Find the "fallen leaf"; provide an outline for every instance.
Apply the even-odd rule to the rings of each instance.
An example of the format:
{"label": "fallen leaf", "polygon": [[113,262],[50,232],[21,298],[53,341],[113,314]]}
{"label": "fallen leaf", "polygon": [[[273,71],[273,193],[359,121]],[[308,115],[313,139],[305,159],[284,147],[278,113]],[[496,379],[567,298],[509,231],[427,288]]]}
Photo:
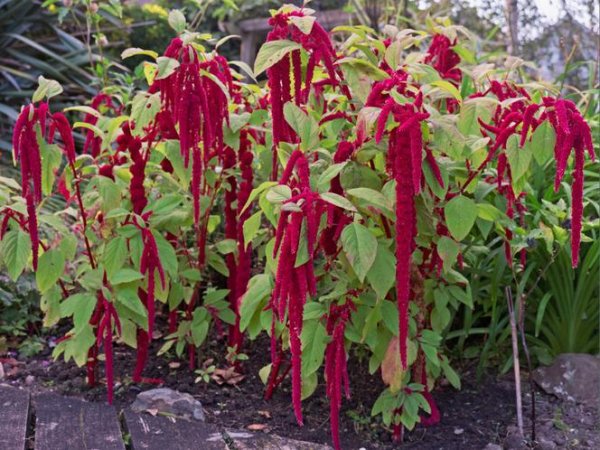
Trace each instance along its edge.
{"label": "fallen leaf", "polygon": [[174,369],[178,369],[181,365],[181,363],[179,362],[171,362],[168,364],[169,368]]}
{"label": "fallen leaf", "polygon": [[258,414],[266,418],[271,419],[272,417],[271,413],[269,411],[265,410],[260,410],[256,412],[258,413]]}
{"label": "fallen leaf", "polygon": [[158,409],[147,409],[146,411],[153,416],[156,416],[158,413],[159,412]]}
{"label": "fallen leaf", "polygon": [[253,431],[261,431],[265,430],[268,426],[266,424],[262,424],[256,423],[257,424],[252,424],[247,426],[247,429]]}
{"label": "fallen leaf", "polygon": [[226,369],[215,369],[211,376],[211,377],[217,384],[222,385],[222,384],[235,385],[242,381],[246,377],[243,375],[235,372],[235,367],[233,366]]}

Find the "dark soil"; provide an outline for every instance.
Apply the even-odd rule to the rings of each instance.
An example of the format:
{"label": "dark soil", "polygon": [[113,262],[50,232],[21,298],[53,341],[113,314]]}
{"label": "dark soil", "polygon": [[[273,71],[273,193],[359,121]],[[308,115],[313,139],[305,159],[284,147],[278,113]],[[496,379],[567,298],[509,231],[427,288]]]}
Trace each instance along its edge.
{"label": "dark soil", "polygon": [[[186,361],[153,357],[148,364],[145,376],[163,379],[165,386],[194,395],[204,405],[208,421],[232,429],[255,429],[295,439],[323,443],[330,443],[329,408],[322,384],[313,396],[303,402],[305,427],[297,427],[291,406],[289,381],[284,382],[269,402],[263,399],[264,387],[258,375],[260,368],[269,363],[269,345],[264,337],[245,345],[249,360],[244,362],[245,378],[235,386],[219,385],[215,381],[194,383],[196,375],[189,371]],[[405,434],[402,448],[423,449],[483,449],[488,443],[504,445],[508,448],[527,448],[507,437],[514,431],[515,418],[513,382],[507,377],[499,378],[489,376],[480,383],[476,381],[473,371],[463,366],[462,373],[463,390],[457,391],[447,385],[439,387],[433,392],[443,417],[437,426],[426,428],[418,426],[411,432]],[[384,429],[378,420],[371,418],[370,409],[383,387],[379,373],[369,375],[365,364],[354,363],[349,369],[351,379],[352,399],[344,402],[340,420],[340,432],[343,449],[395,449],[389,430]],[[538,439],[548,444],[544,448],[600,448],[600,437],[597,432],[599,420],[597,409],[564,402],[538,392],[536,400],[538,415]],[[85,383],[85,370],[70,363],[51,360],[47,349],[38,357],[23,361],[12,372],[10,362],[3,363],[7,378],[3,381],[15,385],[27,386],[34,392],[50,390],[67,395],[82,397],[90,401],[106,401],[105,385],[89,388]],[[114,404],[120,409],[131,404],[139,392],[154,387],[150,385],[133,385],[130,378],[135,360],[134,351],[125,346],[115,346],[115,370],[117,385]],[[217,350],[225,347],[225,343],[213,341],[213,347],[206,349],[201,359],[214,358],[218,367],[227,367]],[[524,399],[526,416],[531,399],[527,394]],[[156,342],[154,352],[159,348]]]}

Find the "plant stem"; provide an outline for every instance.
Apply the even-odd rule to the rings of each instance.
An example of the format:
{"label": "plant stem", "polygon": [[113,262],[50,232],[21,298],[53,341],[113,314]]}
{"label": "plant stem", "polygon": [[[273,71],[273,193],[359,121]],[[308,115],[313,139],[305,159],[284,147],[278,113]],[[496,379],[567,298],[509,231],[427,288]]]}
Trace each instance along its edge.
{"label": "plant stem", "polygon": [[518,339],[517,328],[515,316],[514,305],[511,288],[508,285],[505,290],[509,313],[509,318],[511,330],[513,358],[513,363],[515,382],[516,407],[517,423],[518,429],[521,436],[523,435],[522,398],[521,391],[520,368],[519,358]]}

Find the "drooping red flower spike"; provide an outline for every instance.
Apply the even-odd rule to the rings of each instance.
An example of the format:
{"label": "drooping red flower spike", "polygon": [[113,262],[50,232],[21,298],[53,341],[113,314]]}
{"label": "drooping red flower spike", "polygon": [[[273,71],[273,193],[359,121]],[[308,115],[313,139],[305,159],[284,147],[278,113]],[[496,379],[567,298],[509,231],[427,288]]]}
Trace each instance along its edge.
{"label": "drooping red flower spike", "polygon": [[244,128],[240,132],[240,144],[237,159],[234,149],[227,147],[224,153],[225,157],[223,166],[224,170],[232,168],[236,165],[236,159],[240,169],[240,183],[234,175],[227,178],[229,186],[225,193],[225,237],[237,241],[237,259],[235,253],[226,254],[226,262],[229,272],[228,284],[230,305],[236,316],[236,322],[230,328],[228,342],[229,347],[235,347],[240,351],[243,337],[239,324],[240,318],[240,302],[250,278],[252,249],[250,244],[246,245],[244,240],[243,227],[251,212],[250,208],[243,209],[247,202],[252,190],[253,180],[253,173],[252,168],[253,156],[248,130]]}
{"label": "drooping red flower spike", "polygon": [[351,298],[353,296],[349,294],[344,305],[338,305],[332,302],[327,319],[327,325],[326,330],[331,339],[326,348],[325,353],[325,362],[326,394],[329,400],[330,406],[330,421],[333,445],[336,450],[341,450],[339,435],[339,413],[341,406],[342,392],[342,388],[347,399],[350,399],[349,380],[347,370],[347,360],[346,351],[344,345],[344,335],[346,324],[350,318],[351,313],[356,310],[355,306]]}
{"label": "drooping red flower spike", "polygon": [[456,67],[460,62],[460,57],[452,48],[456,43],[456,39],[452,42],[447,36],[440,34],[435,34],[427,51],[424,62],[430,65],[437,70],[442,77],[452,82],[456,85],[460,84],[462,77],[462,72]]}
{"label": "drooping red flower spike", "polygon": [[295,23],[294,19],[307,17],[303,10],[298,9],[287,12],[278,12],[269,19],[269,24],[273,27],[266,37],[268,42],[279,40],[289,39],[300,44],[308,54],[308,61],[303,84],[303,75],[300,50],[294,50],[270,67],[267,72],[270,94],[271,111],[273,123],[273,166],[272,179],[277,179],[277,144],[282,141],[289,142],[297,142],[297,136],[284,118],[284,106],[287,102],[292,101],[299,105],[306,102],[313,82],[314,70],[319,63],[323,64],[330,79],[324,81],[333,86],[339,86],[346,97],[350,99],[351,94],[347,86],[342,83],[343,75],[339,67],[335,65],[337,56],[330,38],[325,30],[318,22],[314,21],[308,30],[299,28]]}
{"label": "drooping red flower spike", "polygon": [[114,389],[113,354],[113,324],[115,325],[119,334],[121,334],[121,326],[118,314],[113,304],[106,299],[102,290],[100,289],[97,294],[97,306],[98,314],[101,318],[99,319],[98,326],[96,333],[96,349],[102,343],[104,347],[105,359],[105,368],[107,384],[108,399],[108,403],[112,405]]}
{"label": "drooping red flower spike", "polygon": [[[292,380],[292,399],[295,416],[299,425],[303,423],[301,407],[301,361],[302,349],[300,337],[302,330],[304,304],[309,296],[316,296],[316,279],[314,273],[314,256],[320,219],[325,209],[318,194],[310,190],[308,161],[303,152],[297,150],[292,153],[280,180],[280,184],[288,184],[296,194],[283,204],[275,236],[274,257],[278,258],[275,283],[269,306],[273,313],[273,321],[278,319],[281,323],[287,318],[289,324]],[[307,245],[307,257],[305,262],[297,263],[300,245]],[[273,365],[276,361],[277,337],[273,332],[271,345]],[[304,229],[306,238],[302,240],[302,229]],[[291,179],[295,169],[297,178]]]}
{"label": "drooping red flower spike", "polygon": [[[87,130],[86,137],[83,148],[83,152],[91,154],[94,158],[100,155],[102,138],[94,134],[93,130]],[[102,107],[117,112],[118,108],[114,104],[112,98],[108,95],[104,93],[98,93],[92,100],[90,107],[98,112]],[[96,125],[98,121],[98,117],[91,113],[87,113],[84,118],[83,122],[92,125]]]}
{"label": "drooping red flower spike", "polygon": [[21,165],[21,179],[22,195],[26,201],[28,217],[28,229],[32,245],[33,267],[37,271],[39,239],[36,208],[42,197],[42,171],[40,151],[36,129],[40,131],[41,139],[45,139],[46,123],[48,108],[46,103],[42,102],[37,108],[32,104],[23,108],[17,119],[14,129],[12,140],[14,161],[19,161]]}
{"label": "drooping red flower spike", "polygon": [[[163,108],[158,117],[158,122],[162,132],[174,138],[176,132],[180,143],[181,153],[187,168],[191,153],[192,165],[191,189],[194,205],[194,219],[197,226],[200,218],[200,203],[202,176],[207,164],[213,156],[223,156],[223,126],[228,120],[228,89],[233,86],[232,77],[228,66],[223,58],[218,56],[201,60],[197,50],[191,45],[187,45],[179,38],[174,38],[166,49],[164,56],[178,60],[179,65],[173,73],[164,78],[155,80],[150,88],[150,92],[160,92]],[[178,131],[174,130],[177,125]]]}
{"label": "drooping red flower spike", "polygon": [[545,97],[542,102],[546,109],[543,116],[548,118],[556,133],[556,142],[554,152],[556,163],[556,172],[554,186],[555,191],[557,191],[564,176],[569,156],[573,150],[575,158],[575,164],[573,170],[571,225],[571,248],[572,266],[577,267],[579,260],[579,251],[581,236],[583,209],[583,186],[585,154],[586,149],[590,158],[595,161],[595,155],[590,128],[573,102],[565,99],[556,99],[549,97]]}
{"label": "drooping red flower spike", "polygon": [[[381,140],[386,129],[388,117],[391,116],[398,125],[388,134],[388,151],[386,161],[388,172],[396,182],[396,294],[399,311],[400,356],[403,368],[407,368],[407,348],[409,319],[410,277],[412,254],[415,248],[416,225],[415,196],[421,191],[422,175],[423,144],[421,122],[429,117],[428,113],[422,111],[422,95],[418,94],[412,103],[398,104],[392,97],[384,95],[384,91],[389,91],[392,87],[390,79],[376,83],[369,97],[371,102],[366,105],[382,107],[378,120],[375,138],[377,142]],[[400,77],[397,81],[400,89],[406,88],[404,80]],[[381,82],[385,87],[377,86]]]}

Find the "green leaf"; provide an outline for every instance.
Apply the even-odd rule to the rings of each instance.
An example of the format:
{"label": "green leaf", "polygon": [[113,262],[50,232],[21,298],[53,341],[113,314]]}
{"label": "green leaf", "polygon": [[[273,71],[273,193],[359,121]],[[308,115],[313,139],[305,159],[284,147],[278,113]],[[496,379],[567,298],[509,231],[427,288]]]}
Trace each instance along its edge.
{"label": "green leaf", "polygon": [[370,269],[367,274],[367,279],[374,289],[378,299],[384,299],[387,293],[393,286],[395,282],[395,273],[396,259],[393,253],[382,245],[378,245],[377,251],[375,259]]}
{"label": "green leaf", "polygon": [[168,77],[175,72],[175,70],[179,67],[179,63],[176,59],[162,56],[157,58],[157,63],[158,69],[155,78],[155,80],[163,79]]}
{"label": "green leaf", "polygon": [[347,191],[348,194],[363,200],[381,210],[384,212],[392,213],[394,207],[389,200],[380,192],[373,189],[367,188],[354,188]]}
{"label": "green leaf", "polygon": [[99,176],[95,178],[97,184],[97,188],[102,199],[101,207],[103,212],[106,213],[120,206],[121,196],[122,189],[111,179],[103,176]]}
{"label": "green leaf", "polygon": [[128,254],[126,239],[122,236],[120,236],[110,240],[105,249],[103,256],[103,264],[107,275],[109,279],[118,271],[120,270],[124,263]]}
{"label": "green leaf", "polygon": [[124,59],[131,57],[140,55],[144,55],[149,56],[154,59],[157,59],[159,55],[158,54],[157,52],[150,50],[146,50],[139,48],[128,48],[124,50],[123,50],[121,54],[121,58]]}
{"label": "green leaf", "polygon": [[275,40],[263,44],[259,50],[255,60],[254,69],[254,75],[257,76],[278,62],[290,52],[294,50],[301,49],[301,45],[295,42],[287,40]]}
{"label": "green leaf", "polygon": [[355,212],[357,211],[353,204],[349,200],[342,196],[338,194],[331,192],[328,192],[321,194],[321,199],[333,205],[349,211]]}
{"label": "green leaf", "polygon": [[251,191],[250,195],[246,203],[242,209],[241,213],[245,211],[259,195],[267,189],[274,186],[278,185],[278,181],[265,181]]}
{"label": "green leaf", "polygon": [[346,226],[342,232],[341,237],[343,250],[359,280],[363,283],[367,274],[371,268],[377,256],[378,244],[377,240],[369,230],[369,229],[362,225],[357,223],[353,223]]}
{"label": "green leaf", "polygon": [[177,32],[178,34],[183,32],[186,28],[186,19],[183,13],[179,9],[174,9],[169,12],[168,21],[169,26]]}
{"label": "green leaf", "polygon": [[60,313],[63,318],[72,316],[76,334],[85,329],[86,328],[91,328],[89,325],[89,321],[96,305],[96,296],[91,293],[79,293],[70,296],[60,304]]}
{"label": "green leaf", "polygon": [[477,204],[471,199],[465,196],[459,195],[450,200],[444,207],[444,211],[447,225],[451,235],[457,240],[462,240],[468,235],[473,226],[478,215],[478,211]]}
{"label": "green leaf", "polygon": [[318,146],[320,141],[319,136],[319,127],[317,122],[310,116],[305,113],[302,109],[292,102],[287,102],[284,106],[284,118],[300,138],[300,148],[304,151],[308,151],[312,150]]}
{"label": "green leaf", "polygon": [[159,111],[161,106],[160,93],[149,94],[145,92],[139,92],[134,98],[132,102],[131,121],[135,122],[135,128],[131,133],[137,136],[144,134],[144,129],[154,121],[156,115]]}
{"label": "green leaf", "polygon": [[302,375],[301,394],[301,400],[304,400],[310,397],[315,391],[318,386],[318,373],[314,372],[307,376]]}
{"label": "green leaf", "polygon": [[292,192],[290,187],[286,185],[276,185],[267,191],[266,195],[266,199],[270,202],[276,204],[280,204],[284,202],[292,197]]}
{"label": "green leaf", "polygon": [[440,256],[443,262],[443,268],[446,273],[450,269],[456,260],[460,249],[459,244],[451,238],[444,236],[442,236],[439,240],[437,245]]}
{"label": "green leaf", "polygon": [[338,175],[348,162],[344,160],[344,162],[331,165],[324,171],[320,175],[317,181],[317,191],[322,192],[328,190],[330,181]]}
{"label": "green leaf", "polygon": [[262,212],[258,211],[246,220],[243,225],[243,234],[244,238],[245,248],[249,245],[258,232],[260,228],[262,217]]}
{"label": "green leaf", "polygon": [[59,82],[51,79],[47,79],[42,76],[38,76],[38,86],[32,97],[32,102],[35,103],[40,101],[45,98],[49,99],[54,96],[61,94],[63,91],[63,89]]}
{"label": "green leaf", "polygon": [[302,347],[302,374],[307,376],[317,371],[322,364],[328,337],[325,327],[321,324],[319,320],[313,320],[304,323],[301,335]]}
{"label": "green leaf", "polygon": [[32,252],[30,236],[19,228],[6,233],[2,241],[0,248],[0,255],[10,277],[15,282],[25,268]]}
{"label": "green leaf", "polygon": [[53,144],[47,144],[44,139],[39,139],[40,147],[40,153],[42,160],[42,193],[45,195],[51,195],[56,175],[55,173],[60,166],[62,158],[62,153],[57,145]]}
{"label": "green leaf", "polygon": [[266,274],[258,274],[250,279],[247,291],[244,294],[241,300],[240,315],[240,330],[245,331],[256,312],[260,312],[258,310],[262,301],[270,295],[273,288],[273,281],[270,275]]}
{"label": "green leaf", "polygon": [[175,250],[169,241],[164,238],[163,235],[155,230],[153,230],[152,233],[155,239],[161,264],[165,272],[166,272],[173,278],[177,278],[178,268],[178,263],[177,256]]}
{"label": "green leaf", "polygon": [[310,16],[290,16],[288,20],[298,28],[302,33],[306,35],[310,34],[314,23],[316,19],[314,16]]}
{"label": "green leaf", "polygon": [[508,138],[506,149],[506,153],[511,170],[513,185],[523,177],[527,173],[532,157],[531,147],[526,143],[523,147],[519,147],[519,138],[517,135],[513,135]]}
{"label": "green leaf", "polygon": [[464,135],[468,136],[471,135],[482,136],[478,119],[480,119],[484,122],[488,122],[491,117],[491,108],[495,107],[495,102],[490,99],[481,97],[483,98],[475,98],[466,100],[463,104],[459,115],[458,126],[459,131]]}
{"label": "green leaf", "polygon": [[132,282],[142,279],[145,277],[142,273],[136,270],[129,268],[122,268],[111,278],[108,280],[114,285]]}
{"label": "green leaf", "polygon": [[461,384],[460,377],[448,363],[447,358],[443,357],[441,361],[441,366],[445,377],[455,389],[461,389]]}
{"label": "green leaf", "polygon": [[36,273],[36,283],[38,288],[41,293],[45,292],[53,286],[54,286],[64,271],[65,263],[65,255],[58,249],[51,249],[44,253],[40,256]]}
{"label": "green leaf", "polygon": [[430,85],[434,86],[448,93],[453,97],[460,102],[462,99],[461,95],[457,88],[452,84],[449,82],[445,80],[438,80],[430,83]]}
{"label": "green leaf", "polygon": [[552,126],[548,121],[545,121],[535,129],[531,138],[531,148],[533,156],[538,164],[541,165],[545,164],[553,155],[556,139],[556,134]]}

